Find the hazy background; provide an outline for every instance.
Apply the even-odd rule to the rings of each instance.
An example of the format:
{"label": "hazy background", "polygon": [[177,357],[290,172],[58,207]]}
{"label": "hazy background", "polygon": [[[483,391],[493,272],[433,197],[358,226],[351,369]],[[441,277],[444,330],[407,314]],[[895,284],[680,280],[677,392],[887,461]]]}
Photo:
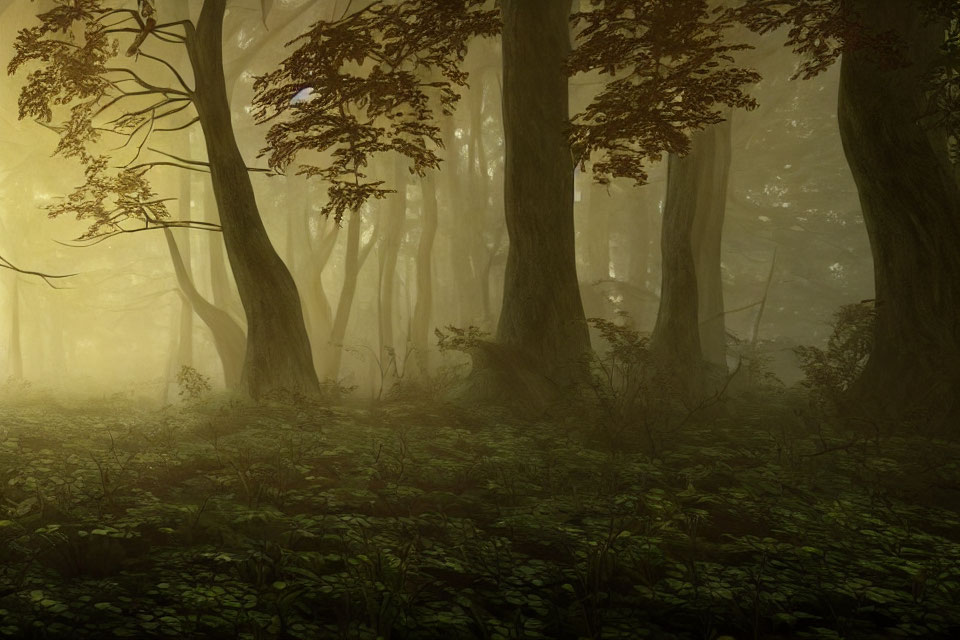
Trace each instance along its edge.
{"label": "hazy background", "polygon": [[[75,161],[51,157],[58,136],[36,123],[17,120],[17,97],[22,79],[1,75],[0,92],[0,253],[21,268],[78,275],[50,287],[35,277],[0,271],[0,375],[14,394],[24,380],[36,388],[99,394],[123,393],[158,402],[176,401],[175,372],[185,363],[222,384],[220,365],[207,329],[194,316],[189,338],[181,329],[182,300],[162,232],[128,233],[85,248],[69,247],[88,225],[71,219],[48,219],[43,207],[80,185],[83,174]],[[871,258],[854,185],[843,156],[836,122],[837,66],[811,81],[791,81],[797,59],[772,36],[760,40],[752,58],[764,78],[752,91],[761,106],[754,112],[733,114],[733,161],[723,240],[724,291],[730,340],[750,338],[758,308],[733,311],[761,300],[773,257],[777,255],[768,302],[759,330],[760,343],[775,356],[774,370],[787,384],[800,378],[790,349],[797,344],[820,344],[829,332],[830,315],[842,304],[873,297]],[[434,309],[431,326],[474,325],[493,332],[499,308],[506,243],[502,209],[503,145],[500,118],[499,43],[485,40],[474,45],[466,63],[472,79],[456,115],[445,124],[446,162],[436,180],[440,222],[434,250]],[[646,187],[615,181],[609,188],[591,184],[587,175],[578,172],[576,204],[578,270],[587,316],[616,317],[625,310],[642,330],[652,330],[658,304],[660,213],[665,183],[664,167],[656,166]],[[348,328],[340,377],[364,394],[376,393],[381,378],[377,367],[380,275],[389,245],[399,243],[391,321],[399,344],[405,343],[416,297],[415,274],[423,196],[421,180],[385,157],[370,171],[396,186],[397,175],[406,178],[398,193],[364,207],[362,241],[376,243],[362,268]],[[326,304],[335,311],[342,282],[345,229],[339,233],[326,265],[318,257],[334,223],[318,216],[326,197],[324,183],[297,178],[256,175],[254,185],[268,233],[296,279],[318,359],[330,333],[322,318]],[[252,79],[285,57],[283,45],[315,18],[331,15],[335,2],[279,2],[267,32],[256,9],[236,9],[229,14],[225,57],[246,62],[232,95],[235,130],[249,166],[266,166],[257,156],[267,128],[255,126],[250,109]],[[190,203],[190,207],[171,202],[173,218],[209,219],[212,203],[206,174],[161,169],[151,173],[158,194]],[[182,251],[187,243],[196,287],[211,298],[211,267],[224,264],[219,237],[204,231],[177,232]],[[16,30],[28,24],[38,5],[20,0],[7,4],[0,17],[0,57],[9,62]],[[196,132],[190,139],[169,135],[169,152],[203,158]],[[599,86],[592,78],[573,79],[572,108],[584,105]],[[236,295],[226,306],[241,323],[242,313]],[[433,366],[460,362],[435,356]]]}

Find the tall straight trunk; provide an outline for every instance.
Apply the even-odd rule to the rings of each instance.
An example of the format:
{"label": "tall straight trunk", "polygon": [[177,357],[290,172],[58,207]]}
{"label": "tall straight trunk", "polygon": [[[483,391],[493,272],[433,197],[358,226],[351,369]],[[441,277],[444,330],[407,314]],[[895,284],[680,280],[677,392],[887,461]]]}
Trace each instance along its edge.
{"label": "tall straight trunk", "polygon": [[469,244],[470,260],[473,276],[473,291],[467,292],[472,297],[474,290],[479,297],[482,326],[487,326],[494,322],[487,265],[492,261],[491,251],[496,251],[498,247],[488,248],[485,235],[487,215],[490,197],[490,186],[489,165],[483,133],[483,109],[485,89],[482,76],[476,79],[476,86],[470,102],[470,128],[467,178],[470,196],[470,202],[463,212],[465,214],[464,226]]}
{"label": "tall straight trunk", "polygon": [[505,217],[510,242],[506,265],[503,300],[497,333],[498,342],[522,354],[530,368],[563,383],[578,370],[575,365],[591,347],[579,290],[576,267],[573,204],[574,198],[574,167],[566,133],[568,117],[568,79],[563,65],[570,51],[569,0],[503,0],[503,118],[505,149]]}
{"label": "tall straight trunk", "polygon": [[606,294],[602,284],[609,280],[610,254],[609,197],[604,185],[596,184],[589,176],[584,176],[584,182],[582,186],[579,213],[576,217],[579,242],[578,246],[580,261],[583,267],[579,274],[584,309],[587,317],[602,317],[606,310]]}
{"label": "tall straight trunk", "polygon": [[460,157],[465,142],[455,136],[453,118],[442,118],[441,123],[442,137],[447,154],[441,175],[445,177],[447,212],[450,228],[449,234],[451,246],[450,257],[452,274],[455,286],[457,317],[456,323],[460,326],[477,325],[480,321],[481,309],[477,298],[474,294],[477,277],[470,259],[470,216],[475,213],[475,208],[462,206],[467,178],[464,174]]}
{"label": "tall straight trunk", "polygon": [[407,206],[406,190],[409,174],[405,163],[398,159],[395,163],[393,188],[397,191],[390,198],[389,206],[384,209],[388,219],[382,224],[383,236],[380,246],[379,294],[378,300],[380,357],[385,358],[385,350],[394,348],[394,319],[395,287],[397,276],[397,264]]}
{"label": "tall straight trunk", "polygon": [[698,165],[697,183],[694,187],[697,200],[692,239],[692,246],[696,269],[699,327],[702,354],[705,362],[726,371],[726,334],[721,264],[721,244],[726,204],[732,150],[731,141],[731,124],[728,113],[728,119],[695,135],[688,159]]}
{"label": "tall straight trunk", "polygon": [[653,235],[652,210],[655,206],[655,199],[651,193],[651,187],[648,185],[640,190],[635,201],[635,211],[624,219],[628,229],[625,234],[629,252],[626,268],[626,280],[629,285],[627,297],[628,302],[627,307],[636,326],[644,326],[646,319],[644,312],[649,294],[649,269],[651,261],[651,244]]}
{"label": "tall straight trunk", "polygon": [[589,203],[584,221],[585,253],[586,270],[584,279],[591,283],[609,279],[610,275],[610,222],[609,210],[610,198],[605,186],[596,183],[591,180],[585,191],[589,194],[587,199]]}
{"label": "tall straight trunk", "polygon": [[223,370],[225,386],[229,389],[237,389],[241,382],[246,337],[242,328],[226,311],[210,303],[197,291],[171,229],[164,229],[164,233],[175,271],[179,287],[185,301],[210,330]]}
{"label": "tall straight trunk", "polygon": [[259,213],[249,174],[236,142],[226,90],[222,54],[222,32],[227,0],[205,0],[195,29],[187,24],[187,44],[196,84],[194,99],[205,139],[212,180],[227,252],[247,319],[247,346],[241,384],[255,399],[274,389],[298,390],[309,393],[319,392],[319,385],[312,358],[298,293],[291,275],[271,244]]}
{"label": "tall straight trunk", "polygon": [[11,321],[9,339],[9,367],[10,377],[16,380],[22,379],[24,374],[22,348],[19,278],[18,274],[13,273],[11,278],[10,295],[10,313]]}
{"label": "tall straight trunk", "polygon": [[[181,299],[178,351],[177,358],[179,366],[193,366],[194,343],[193,338],[193,308],[190,298],[184,294]],[[191,182],[192,174],[188,171],[182,171],[180,177],[180,191],[179,198],[181,219],[191,219]],[[192,281],[192,269],[190,235],[190,230],[184,230],[182,239],[180,253],[184,270],[188,278]],[[187,145],[189,148],[189,136],[186,136]]]}
{"label": "tall straight trunk", "polygon": [[930,19],[922,2],[895,0],[843,0],[843,9],[857,12],[869,30],[879,33],[892,32],[899,36],[909,65],[893,68],[878,63],[868,51],[854,51],[843,55],[840,81],[839,122],[844,149],[856,183],[874,259],[876,302],[875,345],[853,395],[878,411],[879,415],[896,419],[920,411],[935,421],[960,414],[957,390],[960,386],[960,231],[960,191],[947,149],[947,131],[935,128],[929,117],[926,79],[941,57],[947,22]]}
{"label": "tall straight trunk", "polygon": [[[672,376],[680,394],[688,400],[694,399],[702,393],[704,379],[703,362],[699,332],[698,301],[699,297],[694,254],[691,240],[700,199],[698,191],[703,163],[692,153],[684,158],[672,154],[668,157],[667,186],[661,234],[661,296],[657,319],[651,339],[651,348]],[[705,131],[694,135],[693,145],[700,145]]]}
{"label": "tall straight trunk", "polygon": [[361,233],[362,219],[359,211],[352,211],[347,226],[347,242],[344,269],[344,278],[330,335],[330,353],[326,365],[326,377],[334,380],[338,379],[342,360],[342,355],[347,328],[356,292],[359,272],[376,242],[376,230],[367,245],[361,248]]}
{"label": "tall straight trunk", "polygon": [[435,173],[429,172],[421,180],[422,194],[421,227],[416,266],[416,298],[411,327],[411,339],[421,374],[426,375],[429,371],[429,331],[433,305],[433,278],[432,274],[433,258],[433,249],[438,227],[438,210]]}

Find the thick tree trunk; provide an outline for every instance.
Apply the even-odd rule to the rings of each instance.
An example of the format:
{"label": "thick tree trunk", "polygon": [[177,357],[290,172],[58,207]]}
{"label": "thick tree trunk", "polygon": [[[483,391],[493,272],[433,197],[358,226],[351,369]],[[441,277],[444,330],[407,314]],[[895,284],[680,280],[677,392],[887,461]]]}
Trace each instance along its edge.
{"label": "thick tree trunk", "polygon": [[529,368],[563,384],[580,370],[577,364],[591,347],[579,290],[576,267],[573,206],[574,190],[574,168],[565,130],[568,117],[568,80],[563,64],[570,50],[569,2],[565,0],[503,0],[503,119],[505,139],[505,214],[510,243],[506,266],[503,301],[497,333],[498,343],[518,353]]}
{"label": "thick tree trunk", "polygon": [[921,2],[897,0],[844,0],[844,9],[858,12],[868,28],[878,33],[895,32],[903,42],[909,67],[890,68],[877,64],[868,51],[856,51],[843,55],[840,84],[839,121],[844,147],[858,190],[874,258],[877,310],[874,350],[852,395],[881,415],[895,420],[917,413],[933,421],[960,414],[957,391],[960,387],[960,191],[947,153],[946,132],[932,128],[925,91],[927,74],[939,58],[947,24],[929,19]]}
{"label": "thick tree trunk", "polygon": [[[695,259],[691,240],[699,203],[698,187],[702,181],[701,170],[703,163],[693,154],[681,158],[672,154],[668,158],[667,188],[661,233],[662,277],[660,304],[650,346],[660,362],[670,373],[682,396],[692,401],[702,394],[704,386],[704,370],[699,331],[698,290]],[[693,144],[697,146],[702,135],[709,135],[704,132],[695,134]]]}
{"label": "thick tree trunk", "polygon": [[[193,309],[210,331],[223,369],[225,385],[228,389],[236,389],[240,385],[246,345],[246,336],[239,324],[225,311],[209,303],[196,289],[171,230],[163,229],[180,290],[186,300],[184,307]],[[181,345],[183,328],[181,324]]]}
{"label": "thick tree trunk", "polygon": [[699,326],[702,355],[706,362],[722,371],[726,372],[726,332],[724,316],[724,303],[721,266],[721,244],[732,150],[731,143],[731,125],[728,114],[728,119],[694,136],[693,146],[687,159],[696,164],[697,182],[693,187],[697,201],[692,238],[692,246],[696,268]]}
{"label": "thick tree trunk", "polygon": [[421,226],[416,266],[416,298],[411,327],[411,340],[421,375],[426,375],[429,371],[430,357],[429,342],[429,333],[433,304],[433,278],[432,273],[433,257],[433,248],[438,226],[438,211],[435,174],[431,172],[421,179],[422,195]]}
{"label": "thick tree trunk", "polygon": [[222,55],[222,31],[226,0],[205,0],[195,31],[188,27],[188,49],[196,82],[195,101],[206,143],[212,181],[221,221],[225,245],[247,319],[247,346],[242,378],[243,386],[255,399],[276,388],[316,394],[319,388],[297,290],[291,275],[271,244],[261,220],[249,175],[235,140],[225,84]]}

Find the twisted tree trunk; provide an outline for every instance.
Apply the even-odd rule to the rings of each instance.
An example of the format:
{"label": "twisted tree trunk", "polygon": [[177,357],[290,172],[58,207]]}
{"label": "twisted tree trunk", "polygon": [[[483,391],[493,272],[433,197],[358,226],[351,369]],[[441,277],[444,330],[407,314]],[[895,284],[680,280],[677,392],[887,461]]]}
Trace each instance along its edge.
{"label": "twisted tree trunk", "polygon": [[224,241],[247,320],[247,346],[242,375],[242,385],[255,399],[277,388],[316,394],[319,388],[297,290],[291,275],[271,244],[262,222],[248,172],[235,140],[225,83],[222,53],[222,30],[227,0],[205,0],[195,28],[187,24],[187,45],[196,85],[194,98],[206,144],[212,182],[222,225]]}

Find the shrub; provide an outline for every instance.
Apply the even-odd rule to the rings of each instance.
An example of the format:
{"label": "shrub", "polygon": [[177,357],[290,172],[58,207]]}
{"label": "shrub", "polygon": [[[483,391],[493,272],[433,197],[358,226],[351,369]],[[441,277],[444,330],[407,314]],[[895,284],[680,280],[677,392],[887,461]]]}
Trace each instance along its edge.
{"label": "shrub", "polygon": [[844,306],[834,315],[833,330],[825,349],[811,346],[802,346],[795,349],[805,375],[804,385],[809,388],[821,406],[836,407],[841,401],[843,396],[860,376],[873,347],[873,330],[876,313],[872,300]]}

